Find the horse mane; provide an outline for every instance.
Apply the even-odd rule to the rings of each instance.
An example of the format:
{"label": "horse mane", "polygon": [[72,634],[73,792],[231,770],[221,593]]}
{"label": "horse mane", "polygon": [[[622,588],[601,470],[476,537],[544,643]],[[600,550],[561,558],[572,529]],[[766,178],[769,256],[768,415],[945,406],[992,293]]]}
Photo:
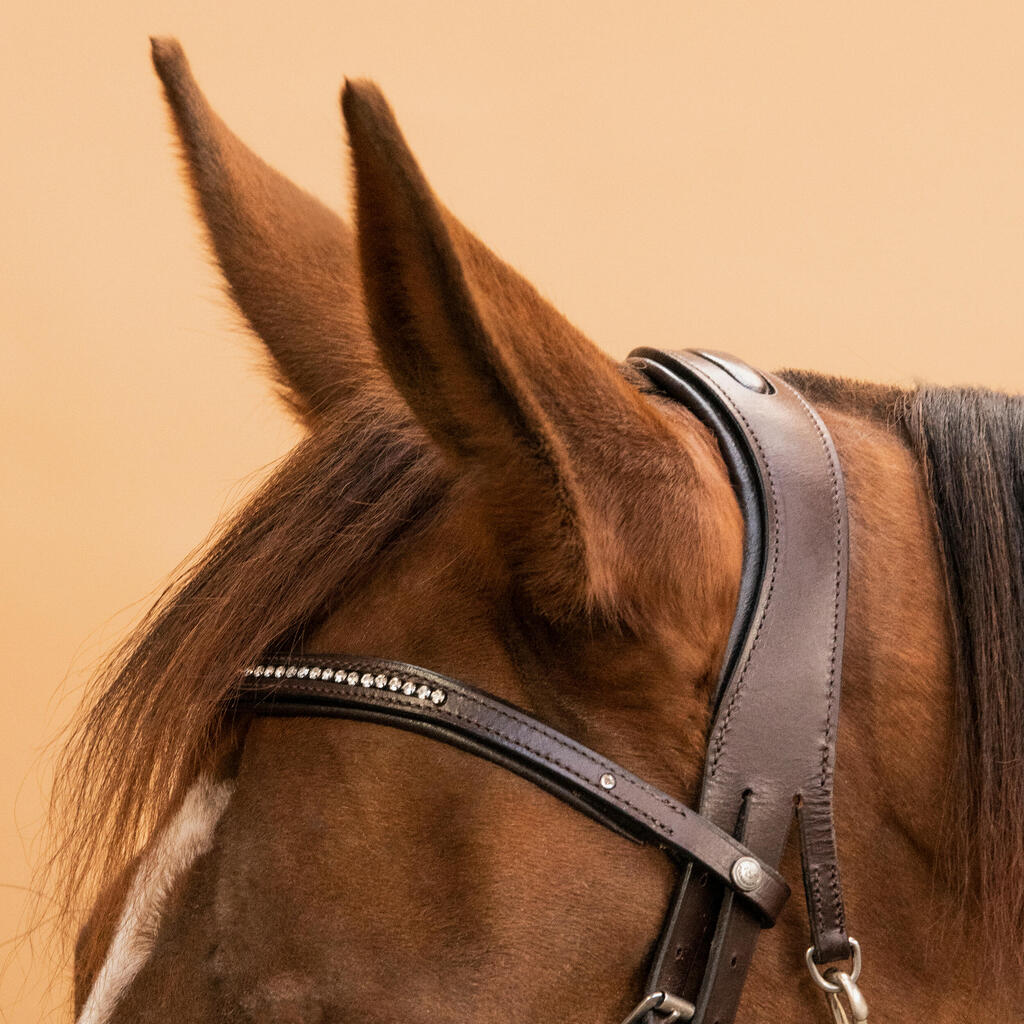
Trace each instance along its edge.
{"label": "horse mane", "polygon": [[1016,947],[1024,940],[1024,398],[987,389],[922,386],[911,390],[798,371],[787,371],[782,375],[815,402],[826,403],[876,421],[901,434],[921,466],[943,565],[955,657],[954,702],[957,733],[945,820],[946,852],[944,874],[957,893],[962,912],[1016,964]]}
{"label": "horse mane", "polygon": [[57,763],[50,816],[51,840],[44,885],[54,892],[58,931],[68,941],[106,885],[117,879],[140,851],[158,821],[170,811],[199,772],[211,770],[232,729],[231,705],[245,667],[258,661],[267,650],[295,651],[330,610],[378,571],[384,559],[402,549],[443,510],[449,482],[440,458],[396,397],[392,412],[367,399],[349,401],[340,415],[324,421],[291,453],[245,506],[231,518],[191,563],[187,562],[91,682],[84,706]]}
{"label": "horse mane", "polygon": [[906,405],[904,418],[908,435],[922,465],[942,553],[956,657],[955,698],[959,730],[955,780],[964,796],[961,806],[946,817],[957,861],[950,865],[952,878],[961,880],[962,896],[979,909],[987,931],[1009,945],[1024,932],[1024,557],[1024,398],[980,388],[922,388],[915,391]]}

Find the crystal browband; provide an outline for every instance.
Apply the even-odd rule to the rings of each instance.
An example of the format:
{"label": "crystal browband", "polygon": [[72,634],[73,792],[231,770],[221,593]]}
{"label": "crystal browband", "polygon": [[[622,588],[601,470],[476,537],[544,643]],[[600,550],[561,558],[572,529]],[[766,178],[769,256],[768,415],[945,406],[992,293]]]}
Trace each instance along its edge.
{"label": "crystal browband", "polygon": [[298,664],[260,665],[246,670],[245,676],[254,678],[297,679],[321,680],[325,682],[333,681],[351,686],[360,686],[366,689],[387,690],[440,705],[445,702],[447,695],[443,689],[431,687],[410,677],[402,678],[397,675],[362,673],[346,667],[335,668],[314,664]]}

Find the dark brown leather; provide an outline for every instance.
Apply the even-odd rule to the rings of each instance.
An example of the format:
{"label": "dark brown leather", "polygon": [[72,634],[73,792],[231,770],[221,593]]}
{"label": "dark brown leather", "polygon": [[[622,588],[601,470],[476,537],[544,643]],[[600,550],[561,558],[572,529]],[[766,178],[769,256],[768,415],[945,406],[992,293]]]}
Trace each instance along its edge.
{"label": "dark brown leather", "polygon": [[[628,771],[507,703],[456,680],[419,667],[388,660],[319,655],[281,658],[248,673],[240,699],[261,714],[333,715],[371,720],[422,732],[500,763],[629,837],[657,845],[678,858],[698,862],[718,884],[735,887],[730,871],[738,858],[754,856],[763,870],[762,883],[752,891],[741,891],[742,901],[762,925],[771,925],[787,899],[791,890],[775,869],[751,853],[731,835]],[[384,681],[396,680],[400,689],[391,689]]]}
{"label": "dark brown leather", "polygon": [[[724,830],[736,833],[742,817],[742,841],[774,866],[780,863],[796,803],[812,939],[820,963],[850,956],[832,824],[832,791],[847,583],[848,533],[842,475],[835,449],[819,417],[795,390],[778,378],[730,365],[729,356],[637,351],[642,367],[664,392],[687,403],[695,388],[741,431],[756,470],[763,503],[763,570],[749,625],[721,696],[711,731],[699,809]],[[708,1024],[733,1020],[760,928],[741,903],[716,891],[717,886],[695,887],[692,877],[683,883],[674,918],[663,939],[650,985],[693,999],[697,1005],[696,1021]],[[704,978],[695,978],[691,961],[694,935],[707,933],[709,918],[718,913]],[[758,377],[769,386],[756,388]]]}

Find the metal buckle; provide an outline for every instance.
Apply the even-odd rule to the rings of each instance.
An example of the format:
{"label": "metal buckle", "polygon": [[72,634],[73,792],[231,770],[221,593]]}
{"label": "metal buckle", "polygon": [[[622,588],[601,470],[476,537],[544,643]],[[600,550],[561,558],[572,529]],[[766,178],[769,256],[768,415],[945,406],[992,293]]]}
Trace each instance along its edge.
{"label": "metal buckle", "polygon": [[650,1013],[654,1012],[665,1016],[659,1019],[658,1024],[670,1024],[677,1021],[690,1021],[695,1013],[695,1006],[686,1000],[663,991],[658,991],[648,995],[631,1011],[621,1024],[638,1024]]}
{"label": "metal buckle", "polygon": [[[818,987],[824,991],[834,1024],[864,1024],[868,1019],[868,1006],[857,984],[862,969],[862,958],[860,945],[854,938],[849,939],[853,951],[852,968],[849,974],[834,967],[829,968],[823,975],[814,960],[814,946],[808,948],[805,957],[812,979]],[[851,1014],[849,1016],[840,1000],[840,995],[844,995]]]}

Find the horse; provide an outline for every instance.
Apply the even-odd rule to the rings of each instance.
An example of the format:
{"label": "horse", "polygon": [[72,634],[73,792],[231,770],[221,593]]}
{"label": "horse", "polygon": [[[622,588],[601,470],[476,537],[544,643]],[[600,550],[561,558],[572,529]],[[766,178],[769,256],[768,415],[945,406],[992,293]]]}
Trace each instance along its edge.
{"label": "horse", "polygon": [[[690,411],[660,394],[633,364],[611,360],[478,239],[435,197],[379,89],[367,81],[346,81],[341,100],[354,174],[354,227],[264,163],[212,112],[176,40],[153,39],[152,52],[206,236],[234,304],[265,347],[278,395],[306,428],[303,440],[197,561],[183,570],[101,672],[56,774],[54,808],[65,920],[80,922],[73,975],[79,1024],[161,1021],[618,1021],[631,1009],[674,886],[674,867],[656,847],[631,844],[513,773],[412,732],[343,719],[252,716],[236,701],[244,672],[271,651],[395,658],[468,680],[615,760],[685,803],[699,784],[712,689],[723,659],[740,585],[743,519],[715,437]],[[850,925],[864,947],[864,988],[881,1020],[1016,1020],[1024,942],[1024,584],[1020,553],[1024,530],[1024,408],[1018,398],[980,389],[891,387],[790,370],[781,375],[813,402],[834,440],[847,485],[850,539],[849,594],[835,796]],[[760,941],[737,1021],[820,1020],[826,1006],[803,965],[807,923],[793,900]],[[780,869],[789,878],[799,873],[792,842]]]}

